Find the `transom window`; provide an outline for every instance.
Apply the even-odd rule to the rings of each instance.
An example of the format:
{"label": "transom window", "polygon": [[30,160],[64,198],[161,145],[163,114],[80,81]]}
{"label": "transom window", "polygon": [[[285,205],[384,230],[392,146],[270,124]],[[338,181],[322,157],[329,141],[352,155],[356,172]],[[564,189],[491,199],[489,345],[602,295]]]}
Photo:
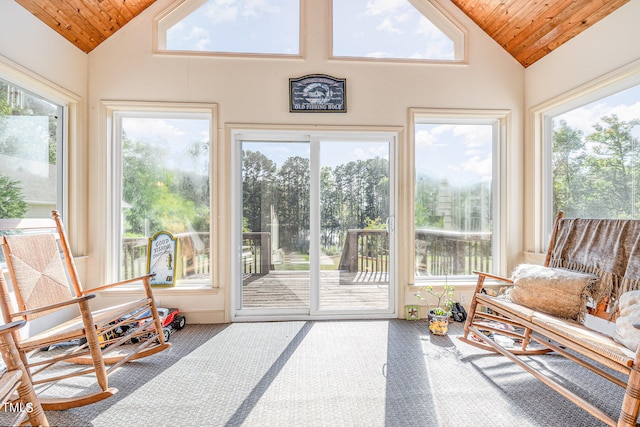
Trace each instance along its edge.
{"label": "transom window", "polygon": [[159,49],[170,51],[187,51],[229,53],[298,55],[300,48],[300,13],[299,0],[263,0],[259,1],[247,0],[196,0],[185,2],[158,22]]}
{"label": "transom window", "polygon": [[[331,5],[331,18],[327,25],[307,27],[318,28],[323,34],[313,34],[331,41],[331,56],[335,58],[448,61],[464,60],[465,31],[444,9],[428,0],[332,0]],[[301,0],[185,0],[156,18],[157,28],[157,47],[159,51],[169,52],[247,55],[301,55],[302,36],[306,34],[302,27]]]}
{"label": "transom window", "polygon": [[387,1],[379,0],[333,0],[333,56],[341,57],[382,58],[432,60],[453,60],[462,59],[464,33],[428,1],[406,0]]}

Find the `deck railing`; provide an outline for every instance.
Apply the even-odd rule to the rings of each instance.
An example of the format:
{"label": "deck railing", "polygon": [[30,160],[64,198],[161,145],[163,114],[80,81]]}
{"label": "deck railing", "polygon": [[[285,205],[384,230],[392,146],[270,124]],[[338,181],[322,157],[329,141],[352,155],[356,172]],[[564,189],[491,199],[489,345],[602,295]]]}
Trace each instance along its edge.
{"label": "deck railing", "polygon": [[388,272],[389,238],[387,230],[376,230],[352,229],[347,232],[339,265],[339,269],[351,272]]}
{"label": "deck railing", "polygon": [[[468,233],[440,230],[422,229],[415,232],[416,275],[469,275],[475,270],[491,271],[492,252],[490,232],[478,232]],[[339,269],[351,272],[388,272],[388,234],[386,230],[370,230],[354,229],[348,230],[341,257]]]}
{"label": "deck railing", "polygon": [[470,275],[474,270],[491,271],[492,257],[491,232],[459,232],[443,230],[419,229],[415,231],[415,269],[416,275]]}
{"label": "deck railing", "polygon": [[[480,232],[468,233],[428,229],[415,230],[415,267],[416,275],[470,275],[474,270],[491,271],[492,255],[491,232]],[[348,230],[341,256],[339,269],[351,272],[388,272],[389,254],[389,236],[387,230],[375,230],[353,229]],[[209,232],[178,233],[177,235],[181,277],[188,277],[210,273]],[[266,274],[273,269],[271,243],[271,235],[267,232],[245,232],[243,236],[242,270],[244,274]],[[148,238],[124,238],[123,243],[123,274],[125,279],[145,274],[147,268],[146,264]]]}
{"label": "deck railing", "polygon": [[271,233],[267,232],[244,232],[242,246],[242,270],[243,274],[266,274],[274,268],[271,259]]}
{"label": "deck railing", "polygon": [[[187,232],[173,235],[178,241],[176,259],[180,264],[175,266],[179,269],[179,277],[192,277],[198,275],[206,275],[210,273],[210,233],[206,232]],[[148,238],[123,238],[122,249],[122,269],[123,279],[137,277],[147,273],[147,258]]]}

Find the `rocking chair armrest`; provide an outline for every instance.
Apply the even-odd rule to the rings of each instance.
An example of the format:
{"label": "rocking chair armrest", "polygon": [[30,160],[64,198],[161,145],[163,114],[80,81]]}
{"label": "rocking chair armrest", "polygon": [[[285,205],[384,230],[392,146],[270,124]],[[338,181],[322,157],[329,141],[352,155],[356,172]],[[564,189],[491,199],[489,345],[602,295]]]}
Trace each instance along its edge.
{"label": "rocking chair armrest", "polygon": [[0,326],[0,336],[2,336],[8,333],[10,333],[23,327],[26,323],[27,322],[23,319],[15,321],[14,321],[1,325]]}
{"label": "rocking chair armrest", "polygon": [[81,296],[73,298],[69,300],[36,308],[17,312],[11,313],[11,318],[19,317],[46,311],[54,310],[75,304],[79,304],[83,302],[87,301],[96,297],[96,294],[86,294]]}
{"label": "rocking chair armrest", "polygon": [[509,278],[507,278],[500,276],[478,271],[473,271],[473,273],[486,278],[497,280],[510,283],[513,284],[513,280]]}
{"label": "rocking chair armrest", "polygon": [[152,274],[148,274],[146,275],[122,281],[116,282],[95,288],[92,288],[86,291],[85,290],[85,294],[89,292],[96,292],[101,291],[115,287],[128,284],[139,282],[143,282],[145,285],[149,283],[149,279],[154,276]]}

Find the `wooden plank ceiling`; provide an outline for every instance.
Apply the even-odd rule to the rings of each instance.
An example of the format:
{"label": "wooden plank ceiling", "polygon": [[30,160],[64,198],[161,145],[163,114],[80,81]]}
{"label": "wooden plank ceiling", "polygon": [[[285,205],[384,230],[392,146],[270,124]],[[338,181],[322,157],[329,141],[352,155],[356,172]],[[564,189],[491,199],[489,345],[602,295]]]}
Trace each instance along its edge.
{"label": "wooden plank ceiling", "polygon": [[450,0],[457,6],[491,37],[526,68],[628,2],[630,0]]}
{"label": "wooden plank ceiling", "polygon": [[155,0],[14,0],[81,50],[88,53],[105,40],[155,2]]}
{"label": "wooden plank ceiling", "polygon": [[[519,62],[526,68],[606,16],[631,0],[449,0],[466,14]],[[153,3],[156,0],[14,0],[83,51],[88,53]]]}

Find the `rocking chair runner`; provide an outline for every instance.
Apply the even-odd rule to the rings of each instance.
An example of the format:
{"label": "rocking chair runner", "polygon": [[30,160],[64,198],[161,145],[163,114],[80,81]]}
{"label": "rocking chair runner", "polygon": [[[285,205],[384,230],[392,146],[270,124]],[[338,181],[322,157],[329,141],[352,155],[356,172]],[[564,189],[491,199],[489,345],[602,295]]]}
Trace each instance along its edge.
{"label": "rocking chair runner", "polygon": [[[5,279],[0,273],[0,306],[6,323],[22,318],[28,322],[69,307],[75,307],[81,315],[63,323],[52,325],[46,330],[25,338],[16,333],[16,346],[37,391],[41,385],[81,375],[94,374],[101,391],[62,398],[39,398],[44,410],[58,410],[87,405],[112,396],[118,390],[108,386],[107,376],[125,362],[151,355],[170,347],[165,341],[162,331],[162,324],[157,311],[148,276],[115,283],[85,291],[81,286],[63,225],[57,211],[52,211],[53,219],[0,219],[0,231],[6,233],[0,239],[16,300],[17,311],[11,301],[11,296]],[[145,294],[143,298],[100,310],[91,310],[90,301],[96,296],[93,292],[132,283],[141,283]],[[78,339],[79,345],[47,357],[40,349]],[[51,368],[59,366],[59,362],[69,362],[76,365],[65,364],[64,372],[51,373]],[[137,345],[126,345],[133,341],[138,341]]]}

